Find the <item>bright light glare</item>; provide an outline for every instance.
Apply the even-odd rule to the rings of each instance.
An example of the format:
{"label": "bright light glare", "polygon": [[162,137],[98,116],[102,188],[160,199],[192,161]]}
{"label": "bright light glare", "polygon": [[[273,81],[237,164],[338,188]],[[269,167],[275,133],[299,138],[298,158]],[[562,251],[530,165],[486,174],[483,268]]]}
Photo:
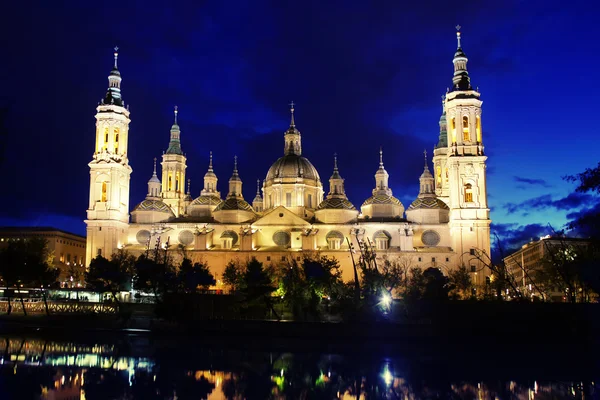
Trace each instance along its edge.
{"label": "bright light glare", "polygon": [[382,296],[381,300],[382,304],[386,306],[388,306],[391,304],[392,300],[391,296],[387,293],[386,293]]}
{"label": "bright light glare", "polygon": [[389,386],[392,384],[393,380],[393,376],[392,374],[386,366],[386,367],[381,375],[386,385]]}

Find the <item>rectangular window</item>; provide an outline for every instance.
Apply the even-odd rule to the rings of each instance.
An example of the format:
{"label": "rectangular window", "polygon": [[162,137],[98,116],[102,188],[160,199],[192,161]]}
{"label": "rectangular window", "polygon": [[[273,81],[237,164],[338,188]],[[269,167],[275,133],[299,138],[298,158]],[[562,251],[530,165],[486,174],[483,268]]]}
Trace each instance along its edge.
{"label": "rectangular window", "polygon": [[447,256],[445,260],[447,261],[445,262],[449,262],[449,258]]}
{"label": "rectangular window", "polygon": [[266,261],[271,261],[271,257],[269,256],[268,255],[266,259],[268,260]]}
{"label": "rectangular window", "polygon": [[434,257],[432,257],[432,262],[436,262],[436,258]]}
{"label": "rectangular window", "polygon": [[78,258],[76,254],[74,257],[74,263],[77,264],[77,260]]}
{"label": "rectangular window", "polygon": [[97,256],[102,256],[102,249],[100,248],[98,249],[97,250]]}
{"label": "rectangular window", "polygon": [[300,256],[296,257],[296,261],[300,261],[302,259],[299,257]]}
{"label": "rectangular window", "polygon": [[418,262],[421,262],[422,260],[422,259],[420,256],[418,259]]}
{"label": "rectangular window", "polygon": [[313,207],[312,204],[312,194],[308,194],[307,201],[307,206],[308,208],[312,208]]}
{"label": "rectangular window", "polygon": [[472,273],[476,272],[476,266],[475,265],[471,265],[471,272],[474,272]]}
{"label": "rectangular window", "polygon": [[286,193],[286,207],[291,207],[292,205],[292,194],[290,193]]}
{"label": "rectangular window", "polygon": [[71,259],[71,255],[69,254],[67,254],[67,262],[70,263]]}
{"label": "rectangular window", "polygon": [[281,261],[285,261],[286,259],[286,257],[285,256],[281,256]]}

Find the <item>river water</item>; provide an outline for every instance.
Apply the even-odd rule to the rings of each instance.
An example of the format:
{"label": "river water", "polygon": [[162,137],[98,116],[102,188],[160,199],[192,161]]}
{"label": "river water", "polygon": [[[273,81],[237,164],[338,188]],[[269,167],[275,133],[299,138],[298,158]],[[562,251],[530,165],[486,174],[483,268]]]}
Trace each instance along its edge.
{"label": "river water", "polygon": [[361,342],[338,347],[332,353],[315,344],[316,351],[311,350],[310,343],[270,346],[268,339],[258,346],[256,339],[159,338],[131,335],[88,338],[66,341],[60,339],[18,336],[0,336],[0,399],[51,399],[55,400],[98,399],[353,399],[600,399],[596,362],[582,363],[576,361],[581,357],[541,356],[521,351],[506,356],[496,353],[487,356],[484,349],[466,352],[460,351],[443,354],[422,350],[406,351],[369,351]]}

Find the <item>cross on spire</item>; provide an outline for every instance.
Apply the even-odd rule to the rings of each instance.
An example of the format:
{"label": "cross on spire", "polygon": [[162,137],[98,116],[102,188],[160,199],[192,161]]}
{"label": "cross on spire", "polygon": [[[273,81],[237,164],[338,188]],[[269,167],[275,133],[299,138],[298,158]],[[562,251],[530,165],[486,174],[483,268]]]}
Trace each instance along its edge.
{"label": "cross on spire", "polygon": [[119,49],[118,46],[115,46],[114,49],[114,68],[117,69],[118,52]]}
{"label": "cross on spire", "polygon": [[294,115],[294,108],[295,104],[292,100],[290,104],[289,103],[291,115],[291,122],[290,126],[293,127],[295,126]]}
{"label": "cross on spire", "polygon": [[457,35],[457,47],[460,48],[461,48],[461,44],[460,39],[461,39],[460,35],[461,35],[460,31],[461,27],[460,25],[456,25]]}
{"label": "cross on spire", "polygon": [[260,196],[260,179],[257,179],[257,196]]}
{"label": "cross on spire", "polygon": [[380,152],[379,150],[380,156],[380,167],[383,167],[383,155],[382,146],[380,146]]}
{"label": "cross on spire", "polygon": [[337,153],[334,153],[334,170],[336,171],[338,170],[337,159]]}
{"label": "cross on spire", "polygon": [[158,158],[154,157],[153,173],[153,175],[156,175],[156,163],[157,159]]}
{"label": "cross on spire", "polygon": [[238,158],[236,154],[234,157],[234,172],[237,173],[237,160]]}
{"label": "cross on spire", "polygon": [[175,119],[174,120],[175,124],[177,124],[178,108],[178,107],[176,104],[174,107],[174,115]]}

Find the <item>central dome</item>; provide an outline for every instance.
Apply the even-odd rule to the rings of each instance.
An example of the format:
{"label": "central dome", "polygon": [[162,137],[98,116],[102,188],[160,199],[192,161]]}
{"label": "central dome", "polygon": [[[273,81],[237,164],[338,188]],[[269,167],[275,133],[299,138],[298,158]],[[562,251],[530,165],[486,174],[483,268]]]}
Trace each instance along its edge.
{"label": "central dome", "polygon": [[314,185],[321,181],[316,169],[307,158],[294,154],[287,154],[277,160],[270,168],[267,174],[265,184],[268,185],[272,184],[274,179],[299,179],[312,180]]}

